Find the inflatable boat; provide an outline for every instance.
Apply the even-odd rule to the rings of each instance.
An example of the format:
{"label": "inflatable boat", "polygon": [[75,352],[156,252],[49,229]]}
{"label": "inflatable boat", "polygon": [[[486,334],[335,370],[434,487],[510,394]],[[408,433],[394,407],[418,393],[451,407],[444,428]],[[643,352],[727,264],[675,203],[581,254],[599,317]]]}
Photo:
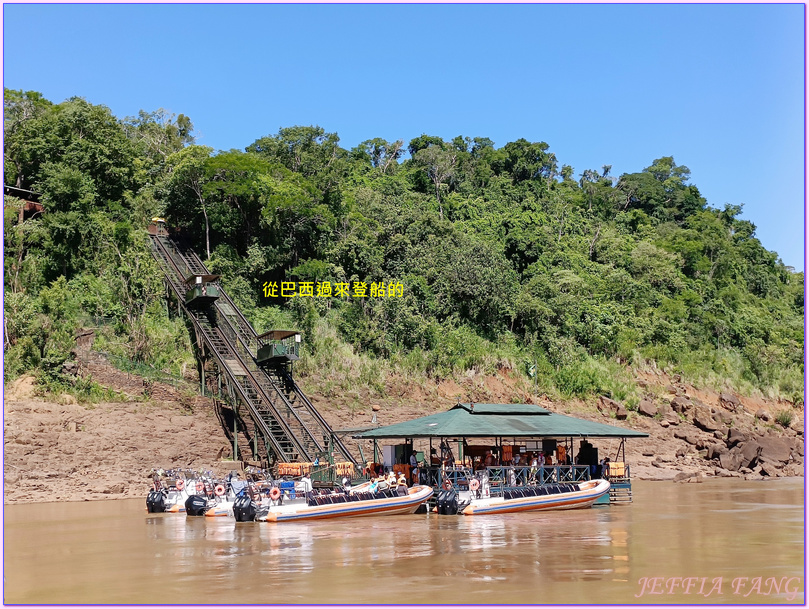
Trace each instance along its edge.
{"label": "inflatable boat", "polygon": [[436,512],[447,514],[452,513],[470,515],[498,514],[519,512],[589,508],[601,497],[609,492],[610,485],[608,481],[599,479],[580,482],[529,486],[503,491],[501,496],[478,497],[474,491],[463,491],[457,494],[451,490],[440,493]]}
{"label": "inflatable boat", "polygon": [[418,485],[410,488],[402,486],[374,492],[355,489],[350,492],[314,495],[279,505],[259,506],[256,509],[255,521],[283,522],[351,517],[402,514],[412,514],[433,495],[433,488]]}

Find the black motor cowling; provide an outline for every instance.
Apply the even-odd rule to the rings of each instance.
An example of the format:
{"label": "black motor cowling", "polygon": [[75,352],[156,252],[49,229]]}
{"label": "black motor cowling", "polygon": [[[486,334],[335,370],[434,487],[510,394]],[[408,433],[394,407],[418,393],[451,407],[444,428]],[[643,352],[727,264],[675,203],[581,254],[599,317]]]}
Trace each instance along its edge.
{"label": "black motor cowling", "polygon": [[165,496],[162,491],[153,490],[148,493],[146,504],[148,513],[158,513],[165,512]]}
{"label": "black motor cowling", "polygon": [[437,505],[439,514],[450,515],[458,515],[458,500],[457,493],[453,490],[440,491]]}
{"label": "black motor cowling", "polygon": [[437,513],[444,514],[445,506],[444,508],[447,491],[443,490],[440,490],[437,495],[436,505]]}
{"label": "black motor cowling", "polygon": [[234,501],[233,511],[235,519],[239,522],[247,522],[255,520],[257,509],[255,502],[248,496],[244,495],[237,498],[235,502]]}
{"label": "black motor cowling", "polygon": [[190,516],[203,516],[208,508],[208,501],[204,496],[196,495],[190,495],[185,503],[186,514]]}

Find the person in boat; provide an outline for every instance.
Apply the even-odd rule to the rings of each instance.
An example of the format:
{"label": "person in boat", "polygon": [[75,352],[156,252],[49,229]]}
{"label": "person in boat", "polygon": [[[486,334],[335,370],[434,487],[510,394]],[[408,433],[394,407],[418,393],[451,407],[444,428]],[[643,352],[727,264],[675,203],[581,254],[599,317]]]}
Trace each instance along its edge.
{"label": "person in boat", "polygon": [[241,479],[239,472],[232,472],[230,481],[230,485],[234,495],[238,496],[247,486],[247,482]]}
{"label": "person in boat", "polygon": [[313,485],[308,473],[304,473],[301,479],[302,487],[302,491],[307,500],[313,498]]}

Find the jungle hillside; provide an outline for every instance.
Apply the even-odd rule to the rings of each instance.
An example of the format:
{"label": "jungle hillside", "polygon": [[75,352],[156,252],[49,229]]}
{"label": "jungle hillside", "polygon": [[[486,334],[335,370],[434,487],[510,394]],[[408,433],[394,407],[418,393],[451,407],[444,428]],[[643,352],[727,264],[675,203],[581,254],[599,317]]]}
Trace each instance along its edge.
{"label": "jungle hillside", "polygon": [[[4,381],[32,373],[43,392],[68,392],[87,400],[106,398],[103,387],[69,373],[78,331],[95,328],[95,347],[124,370],[179,377],[196,367],[187,323],[168,302],[161,272],[151,255],[146,230],[152,217],[165,217],[172,235],[188,240],[258,331],[295,328],[304,335],[297,375],[318,374],[336,394],[358,385],[383,396],[390,374],[417,382],[508,370],[540,393],[558,399],[607,396],[635,407],[642,397],[632,371],[655,369],[679,375],[696,385],[803,403],[804,277],[762,246],[739,204],[713,207],[690,180],[690,169],[664,152],[636,172],[613,176],[610,166],[575,169],[556,157],[550,144],[519,139],[498,147],[487,137],[460,135],[451,140],[425,134],[407,142],[371,138],[350,149],[341,146],[338,135],[318,126],[284,126],[241,149],[218,151],[196,144],[191,118],[159,110],[121,118],[78,97],[55,104],[34,91],[4,90],[4,183],[17,195],[4,197]],[[42,209],[32,209],[23,201],[35,196]]]}

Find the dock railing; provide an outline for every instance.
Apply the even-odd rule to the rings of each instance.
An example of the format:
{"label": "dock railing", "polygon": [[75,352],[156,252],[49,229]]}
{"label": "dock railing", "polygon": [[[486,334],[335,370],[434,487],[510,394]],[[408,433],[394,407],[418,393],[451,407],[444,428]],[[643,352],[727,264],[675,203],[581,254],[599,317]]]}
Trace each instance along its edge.
{"label": "dock railing", "polygon": [[538,486],[550,484],[591,480],[591,470],[589,465],[560,465],[548,466],[541,466],[499,466],[489,467],[476,471],[466,467],[443,467],[437,466],[421,467],[422,473],[422,482],[438,490],[449,486],[456,490],[467,490],[471,479],[475,478],[477,474],[482,472],[487,475],[491,495],[498,496],[505,491],[527,486]]}

